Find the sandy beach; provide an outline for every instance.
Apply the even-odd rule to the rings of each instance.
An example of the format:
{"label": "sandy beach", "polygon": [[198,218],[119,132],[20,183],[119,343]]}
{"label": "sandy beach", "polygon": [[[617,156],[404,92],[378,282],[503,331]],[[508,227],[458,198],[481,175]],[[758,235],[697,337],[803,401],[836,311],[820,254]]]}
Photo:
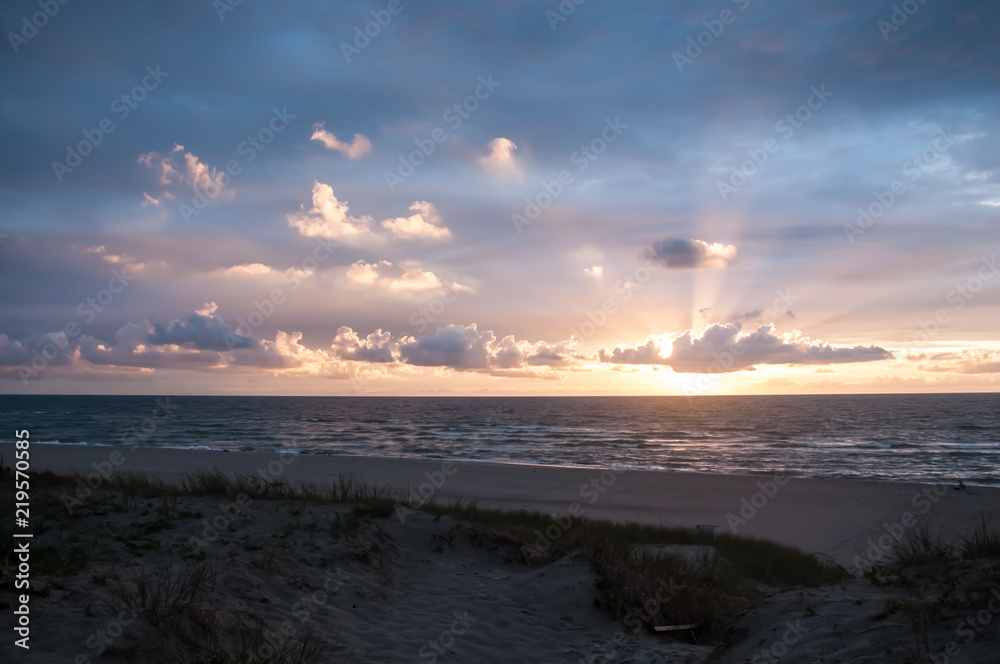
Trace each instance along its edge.
{"label": "sandy beach", "polygon": [[[37,445],[32,448],[33,468],[88,475],[114,468],[117,472],[151,474],[173,481],[196,471],[216,468],[228,474],[263,474],[291,482],[326,482],[345,474],[379,486],[393,487],[415,497],[444,501],[476,499],[481,507],[534,510],[565,515],[575,503],[588,518],[690,527],[714,524],[723,532],[759,537],[794,546],[808,552],[825,553],[847,567],[855,555],[866,557],[871,543],[909,514],[948,539],[980,524],[981,515],[1000,515],[1000,489],[975,487],[963,492],[950,489],[951,484],[929,485],[862,481],[784,478],[780,476],[738,476],[650,471],[611,472],[603,469],[390,458],[278,454],[142,448],[129,452],[127,448]],[[0,453],[12,459],[12,446],[0,445]]]}
{"label": "sandy beach", "polygon": [[[324,662],[617,662],[901,662],[949,651],[948,662],[989,662],[1000,638],[1000,589],[996,560],[955,560],[944,570],[877,581],[864,575],[873,564],[885,562],[895,539],[923,526],[951,541],[1000,514],[1000,489],[954,490],[947,486],[593,469],[379,458],[153,449],[36,445],[31,448],[32,470],[79,474],[32,500],[32,522],[40,531],[32,543],[31,650],[11,648],[9,635],[0,650],[23,662],[275,662],[313,664]],[[719,532],[760,537],[828,556],[851,572],[834,585],[794,587],[757,584],[722,639],[698,638],[698,626],[671,625],[661,634],[641,626],[680,595],[672,577],[649,589],[648,615],[629,613],[617,620],[594,602],[602,582],[587,554],[578,550],[535,561],[510,540],[454,518],[427,513],[425,502],[475,501],[482,507],[537,510],[552,515],[552,525],[588,518],[691,528],[717,526]],[[271,488],[326,483],[344,476],[395,489],[409,509],[377,513],[342,504],[240,496],[130,494],[105,477],[116,473],[158,477],[170,484],[214,468],[231,477],[254,475]],[[9,590],[9,566],[0,595],[5,626],[21,598]],[[694,560],[713,546],[653,548]],[[9,476],[12,446],[0,446]]]}

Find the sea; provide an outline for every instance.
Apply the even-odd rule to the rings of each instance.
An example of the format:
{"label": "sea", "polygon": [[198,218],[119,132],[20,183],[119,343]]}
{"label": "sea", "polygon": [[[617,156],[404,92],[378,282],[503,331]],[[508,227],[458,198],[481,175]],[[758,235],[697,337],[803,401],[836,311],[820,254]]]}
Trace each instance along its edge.
{"label": "sea", "polygon": [[122,445],[188,449],[249,450],[322,455],[355,455],[591,467],[649,469],[667,472],[706,472],[736,474],[768,474],[781,471],[793,476],[923,482],[955,482],[960,478],[970,485],[1000,486],[1000,394],[579,397],[386,397],[76,396],[0,395],[0,441],[13,442],[15,430],[30,429],[32,444],[108,446]]}

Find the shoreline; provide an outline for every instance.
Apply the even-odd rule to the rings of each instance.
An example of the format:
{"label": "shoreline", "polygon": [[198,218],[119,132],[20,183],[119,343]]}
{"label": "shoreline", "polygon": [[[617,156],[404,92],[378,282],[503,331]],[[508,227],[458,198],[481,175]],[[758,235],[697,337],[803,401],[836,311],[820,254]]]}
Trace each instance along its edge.
{"label": "shoreline", "polygon": [[[409,456],[398,456],[371,454],[330,453],[289,449],[267,450],[235,450],[205,446],[192,446],[184,447],[163,445],[145,449],[168,450],[183,452],[198,452],[252,454],[270,455],[283,454],[317,458],[372,459],[396,459],[409,461],[439,463],[447,462],[507,466],[520,466],[590,470],[599,472],[605,469],[657,473],[756,478],[767,477],[775,473],[749,471],[728,473],[674,468],[661,468],[638,466],[592,466],[568,464],[447,457]],[[872,477],[842,477],[826,475],[788,475],[791,479],[905,485],[929,485],[951,484],[958,481],[959,477],[947,478],[941,482],[924,482]],[[100,449],[128,449],[129,446],[99,443],[67,443],[48,441],[33,441],[32,445],[42,445],[54,447],[93,448]],[[972,481],[966,481],[967,487],[1000,490],[1000,485],[982,484]],[[0,449],[5,445],[13,445],[13,441],[0,441]]]}
{"label": "shoreline", "polygon": [[[972,486],[970,491],[956,491],[945,485],[866,480],[786,477],[779,475],[731,475],[681,471],[635,470],[365,456],[345,456],[110,446],[79,446],[37,443],[31,447],[31,469],[70,473],[74,471],[99,483],[102,472],[147,474],[177,482],[187,473],[217,469],[227,474],[257,474],[259,470],[286,481],[324,483],[345,475],[376,486],[410,492],[409,497],[447,502],[475,500],[480,507],[513,510],[525,509],[565,516],[575,504],[586,518],[682,527],[718,526],[720,532],[759,537],[829,556],[845,566],[906,514],[949,540],[980,525],[982,516],[1000,515],[1000,488]],[[13,460],[13,444],[1,443],[0,454]]]}

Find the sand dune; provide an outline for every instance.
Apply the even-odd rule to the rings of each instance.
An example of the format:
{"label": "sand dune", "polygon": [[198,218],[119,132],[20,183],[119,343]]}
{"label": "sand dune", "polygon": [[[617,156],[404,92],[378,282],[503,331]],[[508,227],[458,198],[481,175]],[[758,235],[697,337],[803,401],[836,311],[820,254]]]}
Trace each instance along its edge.
{"label": "sand dune", "polygon": [[[901,662],[909,661],[993,662],[1000,636],[1000,568],[995,561],[963,561],[888,577],[850,579],[833,586],[789,590],[760,588],[760,599],[734,623],[718,647],[685,643],[620,622],[594,605],[596,572],[582,552],[576,551],[530,566],[518,545],[478,528],[419,510],[419,500],[477,499],[482,506],[689,527],[713,525],[823,553],[860,573],[885,556],[884,540],[926,526],[951,538],[1000,513],[1000,490],[978,488],[965,492],[927,485],[730,476],[370,458],[34,445],[33,470],[78,471],[81,480],[33,503],[32,648],[10,661],[133,662],[265,661],[298,662],[616,662]],[[396,488],[412,499],[414,510],[355,518],[347,505],[214,496],[137,497],[106,491],[104,474],[134,472],[170,480],[215,467],[232,475],[258,473],[267,483],[324,482],[343,474]],[[643,550],[677,553],[693,560],[711,553],[711,546],[661,547],[646,545]],[[0,602],[13,607],[18,600],[5,583]],[[5,459],[13,458],[10,446],[0,446]],[[13,652],[8,639],[1,652]]]}

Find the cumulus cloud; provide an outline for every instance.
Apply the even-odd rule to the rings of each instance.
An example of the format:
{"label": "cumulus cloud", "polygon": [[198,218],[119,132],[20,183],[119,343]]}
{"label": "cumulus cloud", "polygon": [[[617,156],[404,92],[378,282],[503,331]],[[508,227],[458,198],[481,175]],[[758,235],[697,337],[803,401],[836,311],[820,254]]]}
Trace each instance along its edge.
{"label": "cumulus cloud", "polygon": [[665,268],[672,269],[686,269],[701,268],[716,269],[726,267],[734,262],[737,256],[737,248],[733,245],[728,245],[717,243],[709,243],[696,239],[673,239],[669,238],[654,244],[643,253],[645,258]]}
{"label": "cumulus cloud", "polygon": [[372,145],[369,139],[364,134],[355,134],[352,142],[348,143],[338,140],[334,134],[325,130],[325,123],[318,123],[314,125],[311,140],[321,142],[327,149],[339,151],[349,159],[358,159],[371,151]]}
{"label": "cumulus cloud", "polygon": [[603,266],[596,265],[590,268],[584,268],[584,273],[592,277],[599,279],[603,277]]}
{"label": "cumulus cloud", "polygon": [[288,223],[303,235],[309,237],[320,237],[348,242],[355,241],[376,241],[390,237],[402,239],[448,239],[451,234],[450,230],[441,224],[442,220],[432,204],[425,201],[414,202],[409,209],[416,213],[408,217],[391,219],[381,222],[384,233],[374,230],[374,219],[368,215],[356,217],[350,215],[348,202],[338,200],[331,186],[315,181],[312,193],[312,207],[307,210],[304,205],[295,213],[288,216]]}
{"label": "cumulus cloud", "polygon": [[363,340],[351,327],[343,326],[338,329],[333,341],[332,346],[335,356],[345,360],[379,363],[388,363],[394,361],[391,348],[392,344],[391,333],[379,329],[369,334]]}
{"label": "cumulus cloud", "polygon": [[530,370],[534,366],[563,367],[577,363],[579,359],[573,349],[575,342],[565,341],[550,345],[543,342],[533,343],[516,340],[512,334],[498,339],[492,330],[479,331],[474,323],[467,326],[455,324],[439,328],[434,334],[417,338],[409,337],[400,340],[399,347],[400,360],[413,366],[444,367],[462,371],[473,371],[505,376],[534,377],[549,378],[553,376]]}
{"label": "cumulus cloud", "polygon": [[390,235],[402,239],[446,239],[451,237],[451,231],[442,225],[442,219],[432,204],[425,201],[416,201],[408,208],[416,214],[404,217],[383,221],[382,225]]}
{"label": "cumulus cloud", "polygon": [[628,364],[663,365],[667,363],[661,352],[660,348],[657,344],[656,338],[651,336],[647,340],[645,344],[633,347],[623,346],[616,346],[609,351],[603,348],[599,351],[598,356],[601,361],[614,364]]}
{"label": "cumulus cloud", "polygon": [[[152,151],[139,156],[138,162],[150,168],[159,170],[159,182],[164,188],[163,195],[169,199],[175,199],[180,188],[188,188],[209,198],[233,199],[235,192],[225,187],[228,176],[225,172],[207,165],[191,152],[183,153],[183,164],[176,164],[173,157],[164,155]],[[144,207],[149,204],[159,205],[159,200],[144,192]],[[172,152],[183,152],[183,146],[175,146]]]}
{"label": "cumulus cloud", "polygon": [[503,137],[499,137],[492,140],[488,146],[490,151],[486,155],[479,157],[478,161],[482,165],[496,171],[516,174],[520,173],[520,168],[514,153],[517,149],[517,145],[509,139]]}
{"label": "cumulus cloud", "polygon": [[415,265],[394,266],[391,261],[380,261],[376,263],[369,263],[359,260],[347,268],[345,276],[349,283],[360,286],[373,287],[393,293],[402,294],[450,290],[469,293],[472,289],[456,282],[446,283],[432,271],[426,271]]}
{"label": "cumulus cloud", "polygon": [[797,331],[776,336],[772,326],[764,325],[751,332],[743,333],[739,322],[724,325],[714,324],[705,328],[700,337],[694,337],[691,329],[670,341],[668,354],[665,338],[652,336],[641,346],[601,349],[597,355],[601,361],[618,364],[637,364],[670,366],[677,373],[713,373],[752,370],[758,365],[766,364],[801,365],[820,365],[875,361],[893,358],[891,352],[876,346],[839,347],[804,337]]}
{"label": "cumulus cloud", "polygon": [[370,226],[373,220],[370,216],[354,217],[349,214],[349,207],[346,201],[339,201],[330,185],[315,181],[312,193],[313,206],[307,211],[301,206],[299,212],[288,216],[289,225],[298,229],[301,234],[307,237],[321,237],[346,241],[373,236]]}

